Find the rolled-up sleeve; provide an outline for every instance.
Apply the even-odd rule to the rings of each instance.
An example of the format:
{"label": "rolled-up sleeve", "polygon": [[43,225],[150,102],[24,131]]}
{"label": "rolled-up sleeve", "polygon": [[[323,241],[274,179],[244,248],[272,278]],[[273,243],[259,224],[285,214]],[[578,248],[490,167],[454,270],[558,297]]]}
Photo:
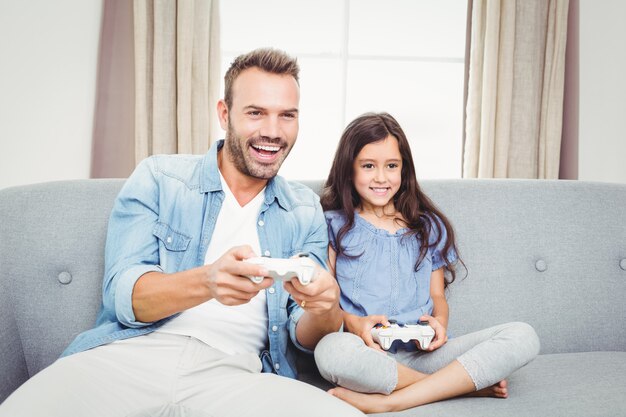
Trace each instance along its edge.
{"label": "rolled-up sleeve", "polygon": [[[307,236],[303,247],[305,252],[325,269],[328,269],[327,261],[328,255],[328,230],[327,225],[319,200],[315,197],[314,211]],[[292,343],[299,349],[305,352],[312,353],[312,351],[302,346],[297,339],[296,332],[297,324],[305,311],[290,297],[287,307],[289,318],[289,333]]]}
{"label": "rolled-up sleeve", "polygon": [[158,203],[159,193],[152,159],[142,161],[127,181],[116,199],[109,221],[105,254],[105,272],[103,284],[103,312],[111,320],[116,320],[128,327],[140,327],[151,324],[137,321],[133,312],[132,296],[135,283],[143,274],[153,271],[163,272],[159,262],[158,240],[152,233],[158,220]]}

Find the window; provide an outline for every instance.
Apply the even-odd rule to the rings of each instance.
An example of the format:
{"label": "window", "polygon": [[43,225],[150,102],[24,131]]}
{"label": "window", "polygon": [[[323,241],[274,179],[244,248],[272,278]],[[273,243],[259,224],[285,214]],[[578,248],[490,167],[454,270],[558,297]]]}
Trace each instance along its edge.
{"label": "window", "polygon": [[345,126],[358,115],[370,111],[387,111],[399,121],[410,141],[419,178],[461,178],[464,65],[467,3],[458,0],[308,0],[225,0],[220,3],[221,23],[222,75],[235,56],[259,47],[277,47],[298,58],[301,69],[300,131],[297,143],[281,169],[280,174],[293,180],[326,179],[339,138]]}

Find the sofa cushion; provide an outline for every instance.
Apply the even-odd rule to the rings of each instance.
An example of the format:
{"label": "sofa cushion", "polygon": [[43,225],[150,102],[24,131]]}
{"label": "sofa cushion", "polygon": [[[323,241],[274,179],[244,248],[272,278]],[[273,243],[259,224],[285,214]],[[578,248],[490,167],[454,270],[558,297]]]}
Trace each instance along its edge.
{"label": "sofa cushion", "polygon": [[626,416],[626,352],[590,352],[584,353],[549,354],[539,356],[531,363],[514,373],[509,379],[509,399],[483,398],[456,398],[395,413],[385,413],[384,417],[419,417],[423,416],[434,417],[484,417],[531,416],[570,417],[574,416],[595,417]]}

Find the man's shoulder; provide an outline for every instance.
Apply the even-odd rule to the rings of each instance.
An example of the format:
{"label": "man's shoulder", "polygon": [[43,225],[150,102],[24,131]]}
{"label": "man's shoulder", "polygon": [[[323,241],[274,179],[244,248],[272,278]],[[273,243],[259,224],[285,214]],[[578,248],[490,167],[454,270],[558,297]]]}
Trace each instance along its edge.
{"label": "man's shoulder", "polygon": [[293,205],[319,205],[319,196],[308,186],[296,181],[290,181],[278,175],[274,179],[274,184],[279,195],[279,198],[287,199],[286,203]]}
{"label": "man's shoulder", "polygon": [[154,174],[179,181],[191,188],[199,186],[201,166],[205,155],[175,154],[164,154],[162,155],[154,155],[147,158],[142,162],[149,165]]}

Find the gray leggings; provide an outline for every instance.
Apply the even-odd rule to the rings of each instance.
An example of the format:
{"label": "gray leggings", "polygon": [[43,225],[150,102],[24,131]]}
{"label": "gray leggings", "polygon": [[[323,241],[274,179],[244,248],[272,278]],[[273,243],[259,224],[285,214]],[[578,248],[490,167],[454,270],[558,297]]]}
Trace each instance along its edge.
{"label": "gray leggings", "polygon": [[395,390],[398,381],[397,362],[422,373],[431,374],[444,367],[456,359],[462,364],[472,379],[477,390],[490,386],[502,380],[532,360],[539,352],[540,342],[533,328],[525,323],[514,322],[500,325],[451,339],[440,348],[432,352],[408,352],[399,350],[396,354],[380,352],[366,346],[361,338],[351,333],[333,333],[326,336],[319,342],[315,350],[315,361],[322,376],[328,381],[340,386],[359,392],[389,394]]}

